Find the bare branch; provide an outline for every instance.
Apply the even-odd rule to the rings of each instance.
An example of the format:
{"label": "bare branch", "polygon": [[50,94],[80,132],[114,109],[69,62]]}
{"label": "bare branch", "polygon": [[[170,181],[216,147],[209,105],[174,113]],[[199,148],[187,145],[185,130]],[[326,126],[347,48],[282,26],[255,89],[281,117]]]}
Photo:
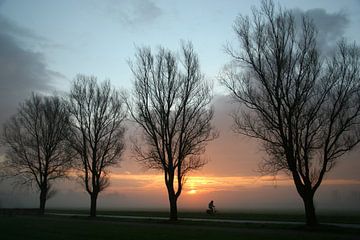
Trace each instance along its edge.
{"label": "bare branch", "polygon": [[[295,23],[293,14],[290,10],[276,9],[273,2],[264,0],[260,9],[254,9],[252,18],[241,16],[235,21],[234,30],[240,45],[240,50],[228,45],[225,50],[232,58],[231,64],[227,65],[221,80],[222,84],[228,89],[236,101],[242,104],[240,112],[234,114],[235,131],[242,134],[262,140],[264,149],[269,156],[261,165],[261,171],[275,174],[279,171],[284,171],[292,176],[298,192],[303,199],[307,210],[306,213],[311,215],[309,209],[314,209],[312,200],[325,175],[342,155],[355,147],[360,142],[360,103],[359,99],[360,91],[360,50],[355,44],[350,45],[343,41],[339,43],[336,54],[331,58],[321,57],[316,44],[317,32],[311,19],[304,16],[300,25]],[[314,210],[312,219],[308,218],[309,222],[316,220]]]}
{"label": "bare branch", "polygon": [[[138,48],[134,63],[129,64],[134,76],[134,87],[132,102],[127,102],[132,118],[144,130],[146,147],[135,145],[133,150],[137,154],[137,159],[150,168],[163,170],[168,191],[171,205],[176,205],[176,200],[180,196],[185,176],[189,171],[201,168],[206,162],[200,157],[204,150],[206,144],[217,136],[211,124],[211,120],[213,116],[213,110],[210,106],[211,96],[211,86],[205,82],[201,73],[197,55],[194,51],[191,43],[183,43],[181,58],[176,57],[176,54],[163,48],[159,48],[157,54],[153,55],[150,48]],[[176,179],[178,186],[173,186]],[[177,212],[172,208],[171,214]]]}
{"label": "bare branch", "polygon": [[108,168],[119,163],[125,147],[124,140],[124,135],[125,129],[123,125],[126,117],[126,111],[124,103],[118,92],[112,88],[108,80],[98,85],[96,77],[90,76],[78,75],[74,81],[68,99],[68,107],[71,119],[71,133],[68,138],[72,148],[77,152],[78,166],[82,174],[81,178],[85,188],[91,197],[91,216],[96,216],[96,200],[99,193],[109,186],[109,180],[107,176]]}
{"label": "bare branch", "polygon": [[7,147],[7,151],[5,165],[7,175],[15,177],[17,179],[16,183],[26,185],[30,185],[35,184],[40,192],[40,211],[44,211],[46,199],[53,195],[49,190],[52,183],[56,179],[65,177],[68,171],[72,166],[72,158],[73,154],[69,148],[66,139],[68,133],[69,117],[65,103],[58,97],[44,97],[33,94],[32,97],[20,105],[18,113],[13,116],[8,122],[4,124],[3,135],[3,141]]}

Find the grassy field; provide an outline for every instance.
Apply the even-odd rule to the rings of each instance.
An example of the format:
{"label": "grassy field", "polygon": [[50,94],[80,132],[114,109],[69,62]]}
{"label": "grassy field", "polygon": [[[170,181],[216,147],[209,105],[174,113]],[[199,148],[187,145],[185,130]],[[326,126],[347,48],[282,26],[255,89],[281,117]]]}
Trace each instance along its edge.
{"label": "grassy field", "polygon": [[[1,239],[7,240],[32,239],[36,240],[49,239],[55,240],[66,239],[104,239],[108,240],[117,239],[158,239],[185,240],[198,239],[215,240],[235,239],[239,240],[246,239],[305,239],[309,240],[314,239],[360,239],[360,229],[346,229],[331,227],[326,227],[311,231],[302,226],[276,226],[256,224],[229,224],[207,223],[197,223],[180,221],[179,223],[173,224],[166,221],[129,221],[104,218],[91,219],[87,217],[70,217],[48,216],[0,216],[0,225]],[[130,212],[133,216],[136,212]],[[147,212],[141,212],[142,216]]]}

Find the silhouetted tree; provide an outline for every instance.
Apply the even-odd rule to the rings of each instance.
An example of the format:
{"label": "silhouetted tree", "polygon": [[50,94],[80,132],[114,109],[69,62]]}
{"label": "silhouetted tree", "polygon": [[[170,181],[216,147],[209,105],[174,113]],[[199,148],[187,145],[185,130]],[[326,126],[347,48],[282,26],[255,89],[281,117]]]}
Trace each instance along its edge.
{"label": "silhouetted tree", "polygon": [[150,48],[142,48],[137,51],[135,63],[129,63],[134,76],[134,87],[132,104],[128,104],[132,117],[144,131],[146,147],[141,147],[139,143],[134,147],[140,161],[150,168],[163,170],[170,206],[170,220],[177,220],[177,202],[182,190],[186,174],[190,171],[201,168],[206,162],[199,156],[204,152],[205,144],[216,136],[211,123],[213,112],[210,103],[212,98],[210,85],[205,82],[201,73],[197,55],[193,52],[192,44],[182,44],[182,56],[181,60],[171,51],[160,48],[157,54],[153,55]]}
{"label": "silhouetted tree", "polygon": [[59,97],[44,97],[34,94],[20,106],[18,112],[9,120],[4,124],[3,133],[3,141],[7,149],[6,160],[4,164],[7,176],[11,176],[16,177],[16,183],[24,185],[35,185],[40,192],[40,213],[43,214],[45,209],[46,200],[54,194],[52,187],[52,182],[57,179],[65,177],[68,171],[72,165],[71,160],[72,155],[68,148],[66,138],[68,131],[69,118],[65,103]]}
{"label": "silhouetted tree", "polygon": [[241,47],[238,51],[230,46],[226,48],[233,61],[226,70],[222,82],[231,92],[235,100],[242,104],[239,112],[234,114],[235,126],[239,133],[262,140],[263,146],[269,158],[264,161],[260,169],[267,173],[276,173],[280,171],[284,171],[292,176],[296,188],[304,203],[306,216],[306,222],[308,226],[314,226],[318,224],[313,201],[314,195],[325,176],[335,165],[336,161],[345,153],[353,149],[360,139],[360,50],[355,44],[350,45],[343,41],[339,43],[333,57],[320,57],[320,53],[316,44],[316,30],[311,20],[304,16],[301,23],[297,25],[291,11],[281,9],[276,10],[272,1],[263,1],[260,10],[254,9],[252,18],[240,16],[235,23],[234,28]]}
{"label": "silhouetted tree", "polygon": [[109,185],[108,172],[110,167],[119,163],[124,149],[124,135],[125,129],[123,125],[126,114],[126,108],[117,91],[111,87],[110,82],[106,81],[99,85],[97,81],[96,77],[90,76],[78,75],[74,81],[70,93],[68,102],[71,121],[71,134],[69,138],[72,148],[78,153],[79,167],[81,172],[80,176],[86,190],[90,196],[91,203],[90,210],[90,216],[95,217],[96,215],[97,198],[99,193]]}

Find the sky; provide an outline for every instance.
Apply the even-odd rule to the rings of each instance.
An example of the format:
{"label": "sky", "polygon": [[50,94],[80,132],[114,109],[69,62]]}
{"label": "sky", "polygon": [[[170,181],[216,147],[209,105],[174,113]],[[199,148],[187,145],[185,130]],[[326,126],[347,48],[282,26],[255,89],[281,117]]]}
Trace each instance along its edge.
{"label": "sky", "polygon": [[[160,45],[177,52],[181,40],[191,41],[199,57],[202,72],[207,80],[214,82],[214,102],[215,112],[214,125],[220,130],[220,137],[208,145],[204,156],[210,161],[204,168],[190,175],[179,203],[179,208],[206,208],[209,201],[214,200],[218,209],[232,209],[277,208],[300,209],[302,204],[289,177],[281,174],[275,178],[271,176],[261,176],[256,168],[265,155],[259,150],[259,142],[233,133],[231,129],[232,121],[230,114],[235,107],[226,95],[226,91],[217,81],[223,67],[230,59],[223,50],[226,43],[236,44],[236,39],[232,27],[237,15],[250,15],[252,6],[259,6],[260,1],[240,0],[184,0],[180,1],[170,0],[62,0],[0,0],[0,125],[16,111],[18,104],[29,96],[33,91],[48,94],[65,94],[69,89],[70,83],[78,73],[97,76],[99,80],[109,79],[117,89],[131,89],[132,78],[128,63],[134,56],[136,47],[147,46],[155,49]],[[99,208],[167,208],[167,199],[161,173],[148,170],[134,161],[129,152],[125,152],[122,162],[119,167],[112,169],[111,186],[99,197]],[[298,15],[305,13],[312,17],[319,30],[319,40],[322,50],[328,51],[343,37],[360,44],[360,32],[358,27],[360,23],[360,0],[341,1],[333,0],[283,0],[278,3]],[[360,172],[359,149],[341,159],[335,169],[327,176],[316,197],[316,202],[320,207],[329,209],[346,208],[360,210]],[[58,194],[48,201],[48,207],[88,207],[89,198],[80,185],[73,181],[65,180],[57,184]],[[0,206],[15,207],[37,207],[37,197],[32,190],[13,188],[7,181],[0,184]]]}

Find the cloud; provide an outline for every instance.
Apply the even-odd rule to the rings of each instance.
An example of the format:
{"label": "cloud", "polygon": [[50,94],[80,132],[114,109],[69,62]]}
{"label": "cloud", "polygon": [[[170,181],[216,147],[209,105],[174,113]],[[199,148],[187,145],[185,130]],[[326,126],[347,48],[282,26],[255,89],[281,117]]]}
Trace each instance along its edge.
{"label": "cloud", "polygon": [[[35,33],[30,30],[17,25],[13,22],[9,20],[3,16],[0,15],[0,24],[1,32],[6,34],[14,38],[19,39],[19,38],[30,39],[40,41],[45,41],[45,38],[35,34]],[[1,7],[1,3],[0,5]]]}
{"label": "cloud", "polygon": [[108,0],[104,2],[106,3],[105,11],[113,17],[120,21],[122,24],[131,26],[132,27],[136,25],[147,24],[152,22],[160,16],[162,15],[162,10],[154,3],[150,0],[126,0],[120,1],[112,0]]}
{"label": "cloud", "polygon": [[0,15],[0,97],[1,95],[0,110],[1,114],[0,123],[4,122],[4,120],[8,118],[10,114],[14,113],[19,102],[28,97],[33,92],[49,92],[52,88],[52,79],[60,76],[55,72],[48,69],[44,55],[40,52],[36,52],[29,49],[26,45],[26,43],[33,42],[45,42],[45,39],[35,34],[31,31],[15,24],[4,17]]}
{"label": "cloud", "polygon": [[295,9],[294,13],[298,22],[302,21],[301,20],[301,16],[304,14],[312,19],[317,28],[318,32],[318,45],[325,53],[331,51],[337,41],[344,37],[345,31],[349,24],[349,18],[346,13],[341,11],[333,13],[328,13],[325,9],[317,8],[305,11],[299,9]]}

